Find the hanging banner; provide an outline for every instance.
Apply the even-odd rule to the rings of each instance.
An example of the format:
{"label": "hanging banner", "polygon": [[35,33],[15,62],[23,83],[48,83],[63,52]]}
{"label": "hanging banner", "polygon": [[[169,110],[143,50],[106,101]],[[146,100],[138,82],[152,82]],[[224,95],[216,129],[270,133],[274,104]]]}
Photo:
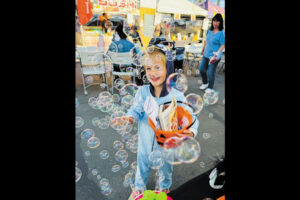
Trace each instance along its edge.
{"label": "hanging banner", "polygon": [[99,5],[103,7],[117,7],[121,8],[136,9],[137,7],[137,1],[135,0],[99,0]]}
{"label": "hanging banner", "polygon": [[92,17],[93,16],[90,0],[77,0],[77,8],[79,21],[81,25],[83,25],[87,23]]}

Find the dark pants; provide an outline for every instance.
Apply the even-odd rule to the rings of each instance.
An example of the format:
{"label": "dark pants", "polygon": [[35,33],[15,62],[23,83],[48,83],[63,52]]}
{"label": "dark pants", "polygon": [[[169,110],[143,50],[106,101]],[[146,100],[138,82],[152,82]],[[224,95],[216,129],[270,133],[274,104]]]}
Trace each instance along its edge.
{"label": "dark pants", "polygon": [[213,63],[210,63],[209,65],[209,58],[207,58],[203,56],[201,63],[199,67],[200,69],[200,73],[202,78],[203,84],[207,84],[208,82],[208,88],[213,89],[214,85],[215,78],[216,74],[216,69],[220,60],[220,59]]}
{"label": "dark pants", "polygon": [[194,199],[201,200],[204,198],[209,197],[215,199],[219,198],[220,197],[225,194],[225,185],[220,189],[213,189],[209,184],[209,175],[212,170],[213,169],[211,169],[206,172],[200,175],[185,183],[169,193],[168,196],[172,197],[175,200],[189,200]]}

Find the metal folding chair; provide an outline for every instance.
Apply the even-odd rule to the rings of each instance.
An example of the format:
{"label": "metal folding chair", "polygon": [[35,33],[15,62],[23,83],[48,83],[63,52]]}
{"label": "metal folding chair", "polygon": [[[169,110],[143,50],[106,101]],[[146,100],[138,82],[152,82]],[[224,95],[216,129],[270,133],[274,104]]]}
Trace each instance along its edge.
{"label": "metal folding chair", "polygon": [[[121,66],[124,65],[131,65],[132,67],[132,61],[130,52],[123,52],[121,53],[108,51],[107,54],[110,57],[112,65],[113,65],[114,64]],[[114,71],[114,67],[112,66],[111,73],[112,90],[112,94],[113,94],[114,88],[114,80],[113,76],[115,75],[120,76],[132,76],[133,78],[133,83],[135,83],[135,72],[136,74],[134,67],[132,71],[133,72],[120,72]]]}
{"label": "metal folding chair", "polygon": [[107,89],[109,91],[107,78],[106,74],[107,70],[105,63],[105,57],[104,52],[99,51],[98,47],[96,46],[89,46],[87,47],[77,47],[77,50],[79,54],[80,58],[81,74],[83,82],[84,94],[87,95],[87,93],[88,95],[87,88],[93,85],[101,85],[98,83],[94,83],[87,85],[86,86],[85,77],[91,75],[99,75],[100,79],[102,74],[105,78],[105,82]]}

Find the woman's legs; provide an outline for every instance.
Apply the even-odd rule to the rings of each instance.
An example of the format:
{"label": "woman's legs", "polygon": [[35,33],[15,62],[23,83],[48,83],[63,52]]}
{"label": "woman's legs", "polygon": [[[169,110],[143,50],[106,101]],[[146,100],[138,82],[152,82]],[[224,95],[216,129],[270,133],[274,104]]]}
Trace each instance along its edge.
{"label": "woman's legs", "polygon": [[208,65],[208,69],[207,73],[208,77],[208,84],[209,82],[208,88],[213,89],[214,85],[215,78],[216,74],[216,69],[220,60],[217,61]]}
{"label": "woman's legs", "polygon": [[200,72],[202,79],[203,84],[207,84],[208,83],[207,76],[206,71],[207,73],[209,59],[205,57],[202,57],[201,63],[199,67]]}

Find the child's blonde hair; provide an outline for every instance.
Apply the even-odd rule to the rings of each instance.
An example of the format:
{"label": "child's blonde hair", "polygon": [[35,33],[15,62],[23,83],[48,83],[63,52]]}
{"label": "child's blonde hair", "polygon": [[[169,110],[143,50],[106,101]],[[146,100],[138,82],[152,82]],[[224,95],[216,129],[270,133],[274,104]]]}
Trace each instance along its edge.
{"label": "child's blonde hair", "polygon": [[164,55],[163,51],[156,47],[153,46],[149,48],[154,48],[150,50],[149,49],[145,51],[148,53],[144,54],[143,58],[144,57],[145,58],[147,56],[152,56],[159,55],[161,59],[161,60],[165,65],[165,67],[167,62],[165,54]]}

